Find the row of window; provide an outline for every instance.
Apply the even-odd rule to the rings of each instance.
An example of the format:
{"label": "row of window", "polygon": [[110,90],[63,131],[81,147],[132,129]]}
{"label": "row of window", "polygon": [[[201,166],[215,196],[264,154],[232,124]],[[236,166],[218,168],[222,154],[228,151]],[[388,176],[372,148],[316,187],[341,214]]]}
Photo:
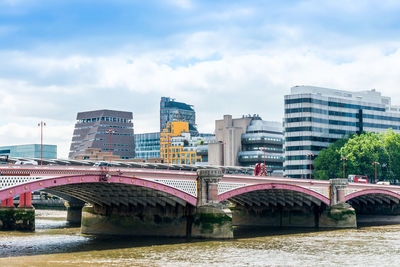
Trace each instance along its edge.
{"label": "row of window", "polygon": [[[286,161],[293,160],[310,160],[310,156],[308,155],[297,155],[293,156],[286,156],[285,159]],[[314,159],[315,159],[316,156],[314,155],[315,156],[311,156],[312,161]]]}
{"label": "row of window", "polygon": [[355,133],[355,131],[347,130],[333,129],[314,127],[308,126],[304,126],[302,127],[289,127],[284,130],[287,132],[297,132],[308,131],[325,133],[334,134],[345,135]]}
{"label": "row of window", "polygon": [[[310,169],[310,164],[306,165],[288,165],[283,168],[286,170],[295,170]],[[313,167],[311,164],[311,169],[313,169]]]}
{"label": "row of window", "polygon": [[310,145],[306,145],[304,146],[286,146],[285,149],[287,151],[300,151],[304,150],[313,151],[321,151],[321,150],[326,148],[326,146],[320,146]]}
{"label": "row of window", "polygon": [[300,113],[304,112],[315,113],[333,116],[349,117],[358,118],[360,114],[356,113],[352,113],[342,112],[327,110],[320,109],[316,108],[306,107],[304,108],[293,108],[285,109],[285,113],[287,114],[294,113]]}
{"label": "row of window", "polygon": [[331,101],[327,101],[313,98],[297,98],[295,99],[285,99],[285,104],[309,103],[324,105],[335,107],[345,108],[360,109],[372,110],[379,111],[385,111],[385,108],[376,107],[359,105],[355,104],[343,103]]}
{"label": "row of window", "polygon": [[[264,159],[264,156],[260,155],[241,155],[243,156],[239,156],[239,158],[246,159]],[[265,158],[268,159],[279,159],[283,160],[283,157],[281,156],[276,156],[266,155]]]}
{"label": "row of window", "polygon": [[93,118],[89,118],[77,120],[77,123],[88,123],[100,121],[121,122],[119,123],[131,123],[131,119],[122,118],[116,117],[97,117]]}
{"label": "row of window", "polygon": [[321,142],[325,142],[332,143],[338,140],[339,139],[333,138],[318,137],[314,136],[296,136],[294,137],[286,137],[286,142],[304,141],[310,141]]}
{"label": "row of window", "polygon": [[283,139],[279,138],[265,137],[243,137],[241,138],[247,141],[262,141],[266,140],[268,141],[283,142]]}
{"label": "row of window", "polygon": [[357,122],[352,122],[335,120],[331,120],[318,118],[310,117],[296,117],[294,118],[286,118],[285,121],[287,123],[301,122],[305,122],[305,121],[318,123],[334,125],[339,125],[348,126],[359,127],[359,123]]}

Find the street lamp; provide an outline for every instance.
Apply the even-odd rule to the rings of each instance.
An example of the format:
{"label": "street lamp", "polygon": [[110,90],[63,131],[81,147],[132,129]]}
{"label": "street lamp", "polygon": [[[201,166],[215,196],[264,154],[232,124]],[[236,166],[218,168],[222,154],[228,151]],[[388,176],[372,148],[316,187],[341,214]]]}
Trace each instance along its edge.
{"label": "street lamp", "polygon": [[309,178],[311,181],[312,177],[312,156],[314,156],[314,155],[311,151],[309,154],[310,160],[309,167],[310,171]]}
{"label": "street lamp", "polygon": [[109,162],[111,166],[111,154],[112,156],[111,147],[111,134],[116,132],[115,131],[115,130],[110,127],[110,128],[105,132],[109,134]]}
{"label": "street lamp", "polygon": [[373,163],[375,166],[375,185],[377,182],[377,164],[381,164],[379,162],[375,161]]}
{"label": "street lamp", "polygon": [[341,160],[343,160],[343,179],[345,179],[345,161],[348,159],[345,157],[341,157]]}
{"label": "street lamp", "polygon": [[39,124],[38,122],[38,126],[41,127],[41,167],[43,163],[42,157],[43,159],[43,127],[46,126],[46,123],[42,121]]}

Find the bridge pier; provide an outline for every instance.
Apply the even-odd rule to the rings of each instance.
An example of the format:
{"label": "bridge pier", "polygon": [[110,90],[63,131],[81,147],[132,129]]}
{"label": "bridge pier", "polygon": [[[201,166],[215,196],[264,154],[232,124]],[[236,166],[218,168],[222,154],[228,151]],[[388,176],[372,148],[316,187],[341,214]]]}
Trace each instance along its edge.
{"label": "bridge pier", "polygon": [[222,178],[222,173],[220,169],[203,169],[197,171],[198,177],[198,206],[195,213],[190,235],[197,238],[233,238],[232,217],[232,213],[228,206],[218,202],[218,184]]}
{"label": "bridge pier", "polygon": [[143,206],[141,205],[129,207],[124,206],[114,207],[108,207],[95,205],[93,206],[85,206],[82,211],[82,217],[81,232],[85,234],[136,236],[154,236],[177,237],[187,237],[188,218],[186,214],[191,212],[189,206],[184,207],[180,205],[172,206],[168,205],[164,207],[158,206]]}
{"label": "bridge pier", "polygon": [[354,208],[349,204],[345,202],[345,190],[348,184],[347,179],[330,179],[330,206],[325,210],[322,213],[319,220],[319,227],[324,228],[357,228],[356,214]]}
{"label": "bridge pier", "polygon": [[85,204],[83,201],[80,201],[77,200],[73,201],[69,201],[64,203],[67,209],[67,216],[66,220],[68,223],[75,224],[81,224],[82,214],[82,210]]}

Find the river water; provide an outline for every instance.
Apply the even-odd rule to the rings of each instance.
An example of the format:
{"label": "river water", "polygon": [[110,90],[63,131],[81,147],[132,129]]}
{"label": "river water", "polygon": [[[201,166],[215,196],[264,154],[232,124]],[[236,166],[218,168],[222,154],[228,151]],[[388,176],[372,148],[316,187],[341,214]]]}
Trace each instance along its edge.
{"label": "river water", "polygon": [[69,226],[65,221],[66,212],[62,211],[45,211],[37,210],[36,229],[35,233],[7,232],[0,232],[0,266],[192,266],[324,266],[400,266],[400,225],[377,226],[348,230],[324,231],[314,231],[297,229],[286,230],[258,229],[254,231],[237,231],[235,240],[221,241],[153,238],[113,237],[98,237],[81,235],[79,228]]}

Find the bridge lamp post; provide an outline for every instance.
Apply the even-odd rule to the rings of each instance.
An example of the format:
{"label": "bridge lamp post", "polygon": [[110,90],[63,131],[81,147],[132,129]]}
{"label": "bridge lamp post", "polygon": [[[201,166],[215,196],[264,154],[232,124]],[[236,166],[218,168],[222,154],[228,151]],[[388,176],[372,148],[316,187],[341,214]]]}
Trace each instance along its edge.
{"label": "bridge lamp post", "polygon": [[108,130],[105,132],[109,134],[109,162],[111,166],[111,154],[112,156],[111,147],[111,134],[116,132],[115,131],[115,130],[110,127],[109,130]]}
{"label": "bridge lamp post", "polygon": [[377,164],[381,164],[379,162],[375,161],[373,163],[375,166],[375,184],[377,184]]}
{"label": "bridge lamp post", "polygon": [[312,156],[314,156],[314,155],[311,151],[309,154],[310,160],[309,167],[310,171],[309,178],[311,181],[312,177]]}
{"label": "bridge lamp post", "polygon": [[341,159],[343,162],[343,179],[345,179],[345,161],[348,159],[345,157],[341,157]]}
{"label": "bridge lamp post", "polygon": [[46,126],[46,123],[42,121],[39,124],[38,122],[38,126],[41,127],[41,167],[43,163],[43,162],[42,158],[43,160],[43,127]]}

